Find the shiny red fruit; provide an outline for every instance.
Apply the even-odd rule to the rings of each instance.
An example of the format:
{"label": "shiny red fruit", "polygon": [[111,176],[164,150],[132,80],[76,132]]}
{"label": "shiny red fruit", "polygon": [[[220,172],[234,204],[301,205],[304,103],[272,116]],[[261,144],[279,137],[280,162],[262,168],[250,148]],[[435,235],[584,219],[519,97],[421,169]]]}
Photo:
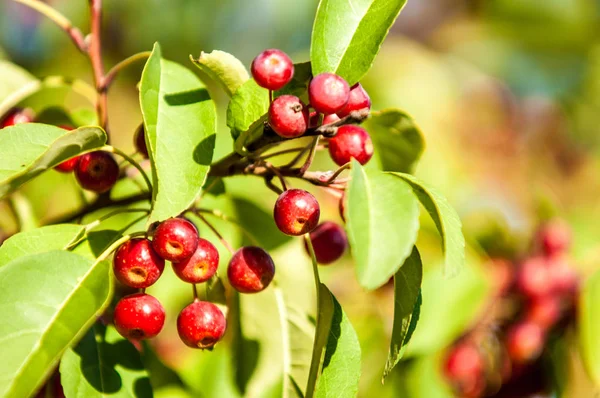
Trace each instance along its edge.
{"label": "shiny red fruit", "polygon": [[550,256],[553,256],[557,254],[563,253],[569,248],[571,241],[571,231],[569,227],[565,222],[556,220],[548,223],[540,228],[538,232],[538,238],[541,244],[544,253]]}
{"label": "shiny red fruit", "polygon": [[549,266],[549,271],[554,293],[571,297],[576,295],[579,289],[580,279],[578,273],[570,264],[569,260],[562,256],[557,255],[548,260]]}
{"label": "shiny red fruit", "polygon": [[444,365],[444,374],[454,389],[464,397],[474,397],[481,393],[485,384],[484,376],[485,364],[483,357],[475,345],[467,342],[468,343],[461,343],[453,347],[447,356]]}
{"label": "shiny red fruit", "polygon": [[543,349],[544,341],[544,333],[542,327],[530,321],[526,321],[514,325],[507,331],[506,340],[506,347],[512,361],[516,363],[524,363],[532,361],[539,357]]}
{"label": "shiny red fruit", "polygon": [[5,116],[5,118],[0,121],[0,129],[3,128],[13,126],[17,124],[33,122],[33,119],[30,114],[26,111],[22,109],[15,109]]}
{"label": "shiny red fruit", "polygon": [[[339,259],[344,253],[348,245],[347,235],[342,227],[330,221],[327,221],[320,224],[310,233],[310,237],[317,262],[324,265],[329,264]],[[308,246],[305,245],[307,250],[308,253]]]}
{"label": "shiny red fruit", "polygon": [[243,247],[236,251],[232,257],[229,263],[227,272],[229,281],[233,288],[242,293],[256,293],[261,291],[268,287],[274,277],[275,271],[275,266],[273,261],[269,254],[261,248],[252,246]]}
{"label": "shiny red fruit", "polygon": [[532,298],[544,296],[550,293],[553,287],[552,282],[552,276],[546,260],[541,257],[533,257],[528,259],[527,259],[522,263],[517,275],[516,285],[519,291],[526,296]]}
{"label": "shiny red fruit", "polygon": [[317,225],[319,221],[320,213],[319,203],[313,195],[306,191],[299,189],[289,189],[282,193],[277,200],[274,207],[274,219],[277,226],[282,232],[288,235],[295,236],[301,235],[312,231]]}
{"label": "shiny red fruit", "polygon": [[[73,171],[75,169],[80,158],[80,155],[75,157],[67,160],[54,167],[55,170],[64,173],[69,173]],[[66,130],[73,130],[73,127],[69,126],[67,126],[61,125],[63,126],[58,126]]]}
{"label": "shiny red fruit", "polygon": [[306,106],[298,97],[290,95],[282,95],[274,100],[270,105],[268,114],[269,124],[278,135],[284,138],[293,138],[301,136],[305,132],[309,125],[309,112]]}
{"label": "shiny red fruit", "polygon": [[114,311],[114,323],[117,330],[123,337],[134,340],[140,340],[154,337],[159,334],[163,327],[165,320],[165,310],[159,301],[153,296],[143,293],[137,293],[122,298],[117,304]]}
{"label": "shiny red fruit", "polygon": [[540,326],[544,329],[548,329],[554,326],[561,318],[563,311],[560,297],[550,296],[546,296],[538,298],[527,304],[525,318],[529,321],[534,323]]}
{"label": "shiny red fruit", "polygon": [[173,262],[179,262],[190,258],[194,253],[198,247],[199,238],[197,229],[191,222],[182,218],[172,218],[161,222],[154,232],[153,241],[154,250],[164,259]]}
{"label": "shiny red fruit", "polygon": [[336,135],[330,139],[328,148],[331,157],[336,164],[341,166],[349,162],[353,158],[363,165],[367,163],[371,158],[373,154],[373,146],[372,141],[368,133],[361,127],[353,125],[345,125],[339,127]]}
{"label": "shiny red fruit", "polygon": [[134,137],[134,145],[138,153],[142,154],[145,158],[149,158],[149,155],[145,139],[145,135],[144,126],[142,123],[136,131]]}
{"label": "shiny red fruit", "polygon": [[274,91],[282,88],[292,79],[294,72],[293,62],[287,54],[280,50],[276,49],[270,49],[262,52],[253,60],[251,67],[252,76],[259,86]]}
{"label": "shiny red fruit", "polygon": [[154,250],[151,243],[148,239],[138,238],[134,238],[122,244],[116,252],[113,261],[113,268],[116,278],[125,285],[134,288],[146,288],[154,284],[159,278],[164,270],[165,262]]}
{"label": "shiny red fruit", "polygon": [[97,151],[81,155],[75,169],[75,176],[80,186],[85,189],[93,191],[97,193],[103,193],[109,191],[115,184],[119,175],[119,166],[111,154],[101,151]]}
{"label": "shiny red fruit", "polygon": [[215,305],[209,302],[195,301],[182,310],[177,319],[177,327],[180,338],[187,346],[194,348],[206,349],[214,346],[218,341],[222,339],[226,329],[226,318],[220,309]]}
{"label": "shiny red fruit", "polygon": [[341,77],[332,73],[321,73],[313,78],[310,83],[308,89],[310,105],[319,113],[328,114],[334,114],[341,110],[347,103],[349,99],[350,88],[347,82]]}
{"label": "shiny red fruit", "polygon": [[350,88],[349,98],[348,102],[342,109],[337,112],[337,115],[341,118],[348,116],[352,111],[356,111],[371,108],[371,101],[369,96],[360,83],[356,83],[355,85]]}
{"label": "shiny red fruit", "polygon": [[219,253],[215,246],[207,240],[200,238],[198,243],[198,247],[192,256],[188,259],[172,264],[174,271],[179,278],[186,282],[193,283],[201,283],[210,279],[217,271],[219,263]]}

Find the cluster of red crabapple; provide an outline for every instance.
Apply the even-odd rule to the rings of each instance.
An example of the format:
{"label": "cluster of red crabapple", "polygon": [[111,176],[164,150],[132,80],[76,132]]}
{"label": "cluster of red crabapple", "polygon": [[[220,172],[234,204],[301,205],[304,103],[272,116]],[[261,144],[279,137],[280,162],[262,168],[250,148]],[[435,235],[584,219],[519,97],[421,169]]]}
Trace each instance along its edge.
{"label": "cluster of red crabapple", "polygon": [[[142,291],[123,297],[116,305],[113,316],[115,327],[120,334],[131,340],[147,339],[159,334],[165,323],[165,310],[157,298],[145,293],[145,289],[153,285],[163,273],[166,261],[170,261],[175,274],[183,281],[194,285],[207,282],[216,274],[219,263],[218,251],[211,242],[200,237],[194,224],[183,218],[172,218],[162,222],[148,232],[146,237],[129,239],[115,251],[112,268],[119,283]],[[267,121],[274,132],[285,139],[301,137],[308,128],[335,122],[355,111],[370,109],[370,98],[359,83],[350,88],[346,81],[335,74],[323,73],[311,79],[308,92],[313,113],[297,96],[281,95],[271,102]],[[342,227],[330,221],[319,224],[320,207],[315,197],[305,190],[287,188],[277,199],[274,209],[274,222],[285,235],[297,236],[309,233],[317,262],[321,264],[329,264],[340,258],[347,248],[347,238]],[[177,327],[180,338],[187,345],[194,348],[211,348],[224,336],[227,318],[215,304],[196,298],[182,310],[177,319]],[[228,283],[240,293],[256,293],[265,289],[274,280],[275,266],[269,254],[260,247],[249,246],[241,248],[233,254],[227,269]],[[101,193],[109,191],[118,179],[119,169],[111,154],[99,150],[67,160],[55,168],[63,173],[73,171],[82,188]],[[336,164],[343,167],[353,158],[363,164],[369,161],[373,153],[373,145],[367,132],[359,126],[342,125],[328,142],[329,153]],[[266,50],[253,60],[251,71],[256,83],[272,92],[283,88],[293,77],[294,67],[289,57],[279,50]],[[134,140],[138,152],[147,157],[148,153],[142,127],[136,133]],[[28,120],[18,120],[27,112],[15,111],[3,122],[3,127]],[[340,201],[340,209],[343,218],[343,201]]]}
{"label": "cluster of red crabapple", "polygon": [[[452,346],[447,354],[444,366],[444,374],[455,390],[461,397],[476,398],[485,396],[508,397],[523,396],[523,389],[530,393],[538,393],[546,387],[543,380],[539,384],[535,377],[540,365],[539,360],[550,335],[562,333],[572,318],[580,278],[569,263],[566,252],[570,244],[570,230],[562,221],[554,221],[542,225],[537,233],[533,250],[525,259],[517,262],[500,259],[493,260],[497,284],[493,307],[471,331],[463,336]],[[485,346],[491,337],[497,343],[495,349],[489,349],[495,344]]]}

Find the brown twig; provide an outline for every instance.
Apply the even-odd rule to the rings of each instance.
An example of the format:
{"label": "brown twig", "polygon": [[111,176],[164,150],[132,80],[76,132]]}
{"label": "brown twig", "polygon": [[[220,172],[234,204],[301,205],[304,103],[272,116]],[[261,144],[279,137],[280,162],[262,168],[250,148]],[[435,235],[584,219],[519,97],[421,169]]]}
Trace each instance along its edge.
{"label": "brown twig", "polygon": [[108,124],[108,113],[107,92],[104,80],[105,80],[103,60],[102,59],[102,43],[101,39],[102,19],[102,0],[89,0],[90,8],[90,25],[91,31],[88,37],[89,42],[88,49],[88,54],[93,70],[95,86],[98,94],[96,108],[100,125],[103,129],[107,130]]}

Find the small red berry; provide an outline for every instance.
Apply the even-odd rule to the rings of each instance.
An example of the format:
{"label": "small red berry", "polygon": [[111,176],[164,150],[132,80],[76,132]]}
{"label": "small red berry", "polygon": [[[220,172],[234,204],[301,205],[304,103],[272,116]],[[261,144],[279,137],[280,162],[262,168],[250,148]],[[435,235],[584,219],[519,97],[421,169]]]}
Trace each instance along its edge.
{"label": "small red berry", "polygon": [[558,294],[567,296],[568,297],[576,295],[579,288],[579,276],[575,269],[571,267],[570,263],[565,257],[556,255],[548,260],[550,277],[553,291]]}
{"label": "small red berry", "polygon": [[544,329],[548,329],[554,326],[562,316],[562,310],[561,301],[558,297],[552,296],[547,296],[538,298],[527,304],[526,317],[527,320],[540,326]]}
{"label": "small red berry", "polygon": [[332,114],[341,110],[348,103],[350,90],[348,83],[341,77],[332,73],[321,73],[313,78],[310,83],[308,89],[310,104],[317,112],[325,114]]}
{"label": "small red berry", "polygon": [[81,155],[75,169],[75,176],[80,186],[85,189],[99,193],[103,193],[109,191],[113,187],[117,180],[119,175],[119,166],[111,154],[101,151],[97,151]]}
{"label": "small red berry", "polygon": [[351,87],[348,102],[342,109],[337,112],[337,115],[341,118],[348,116],[352,111],[356,111],[364,109],[371,109],[371,101],[369,96],[360,83],[356,83],[355,85]]}
{"label": "small red berry", "polygon": [[282,232],[288,235],[295,236],[301,235],[310,232],[316,227],[319,221],[320,213],[319,203],[313,195],[306,191],[299,189],[289,189],[282,193],[277,200],[274,207],[274,219],[277,226]]}
{"label": "small red berry", "polygon": [[307,129],[309,122],[309,112],[306,106],[298,97],[290,95],[282,95],[274,100],[270,105],[268,115],[270,125],[277,134],[284,138],[292,138],[301,136]]}
{"label": "small red berry", "polygon": [[542,328],[535,323],[526,321],[514,325],[507,331],[506,340],[507,348],[509,355],[513,362],[518,363],[524,363],[536,359],[542,353],[544,342],[544,333]]}
{"label": "small red berry", "polygon": [[117,304],[114,311],[114,323],[117,330],[123,337],[134,340],[140,340],[154,337],[159,334],[163,327],[165,319],[165,310],[159,301],[154,297],[150,295],[142,293],[136,293],[122,298]]}
{"label": "small red berry", "polygon": [[547,295],[553,289],[552,281],[552,277],[546,260],[541,257],[534,257],[525,260],[521,265],[517,275],[516,284],[521,293],[528,297],[533,298]]}
{"label": "small red berry", "polygon": [[29,112],[25,110],[21,109],[14,109],[8,114],[6,116],[0,123],[0,129],[24,123],[29,123],[33,121],[33,119]]}
{"label": "small red berry", "polygon": [[145,135],[144,126],[142,123],[136,131],[134,137],[134,145],[138,153],[142,154],[145,158],[149,157],[148,151],[145,139]]}
{"label": "small red berry", "polygon": [[188,259],[172,264],[174,271],[179,278],[186,282],[193,283],[201,283],[210,279],[217,271],[219,263],[219,253],[215,246],[207,240],[200,238],[198,244],[197,248],[193,255]]}
{"label": "small red berry", "polygon": [[467,343],[461,343],[453,347],[447,356],[444,365],[444,374],[456,391],[461,393],[461,396],[478,396],[477,392],[481,392],[484,378],[485,363],[481,354],[474,344],[466,342]]}
{"label": "small red berry", "polygon": [[[342,227],[330,221],[327,221],[320,224],[310,233],[310,237],[317,262],[320,264],[329,264],[339,259],[344,253],[348,245],[346,234]],[[308,253],[308,248],[306,244],[305,245]]]}
{"label": "small red berry", "polygon": [[179,262],[190,258],[194,253],[198,247],[199,238],[197,229],[190,221],[180,218],[172,218],[161,222],[154,232],[153,241],[154,250],[164,259],[173,262]]}
{"label": "small red berry", "polygon": [[272,259],[268,253],[260,247],[248,246],[241,248],[235,252],[230,261],[228,267],[228,278],[231,285],[238,291],[244,293],[255,293],[264,290],[271,282],[275,273],[275,266]]}
{"label": "small red berry", "polygon": [[323,119],[323,125],[327,125],[338,121],[340,120],[340,117],[336,114],[328,114],[330,115],[325,115]]}
{"label": "small red berry", "polygon": [[353,125],[345,125],[338,128],[338,132],[329,142],[329,152],[331,157],[335,163],[341,166],[349,162],[353,158],[363,165],[367,163],[371,158],[373,154],[373,145],[369,134],[361,127]]}
{"label": "small red berry", "polygon": [[[80,156],[76,156],[61,163],[57,165],[54,169],[57,171],[64,173],[69,173],[73,171],[76,167],[79,160]],[[66,130],[73,130],[73,127],[67,126],[59,126],[62,128]]]}
{"label": "small red berry", "polygon": [[187,346],[194,348],[206,349],[214,346],[224,335],[226,328],[226,318],[220,309],[215,305],[209,302],[195,301],[183,309],[180,313],[177,319],[177,327],[180,338]]}
{"label": "small red berry", "polygon": [[165,262],[154,250],[151,243],[148,239],[138,238],[134,238],[122,244],[116,252],[113,261],[113,268],[116,278],[125,285],[135,288],[147,288],[156,282],[161,275],[164,269]]}
{"label": "small red berry", "polygon": [[542,246],[544,253],[551,256],[565,252],[571,244],[571,232],[569,227],[564,221],[553,221],[541,227],[541,228],[538,232],[538,238]]}
{"label": "small red berry", "polygon": [[251,67],[252,76],[259,86],[274,91],[282,88],[292,79],[294,72],[294,68],[293,63],[287,54],[280,50],[276,49],[271,49],[261,52],[253,61]]}

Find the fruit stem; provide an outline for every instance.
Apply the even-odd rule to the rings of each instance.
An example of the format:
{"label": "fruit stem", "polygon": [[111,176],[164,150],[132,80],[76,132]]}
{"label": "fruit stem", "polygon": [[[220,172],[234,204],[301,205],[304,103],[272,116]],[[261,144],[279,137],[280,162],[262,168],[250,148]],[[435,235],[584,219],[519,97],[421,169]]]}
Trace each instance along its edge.
{"label": "fruit stem", "polygon": [[316,149],[318,145],[320,138],[320,136],[316,136],[313,140],[310,147],[310,151],[308,156],[305,162],[298,172],[299,176],[303,176],[310,167],[314,159],[316,153]]}
{"label": "fruit stem", "polygon": [[128,209],[118,209],[100,217],[96,220],[89,223],[86,227],[86,233],[98,226],[101,222],[106,220],[116,215],[126,213],[130,213],[143,212],[147,214],[151,211],[149,209],[135,208]]}
{"label": "fruit stem", "polygon": [[269,162],[264,162],[265,167],[271,171],[274,175],[278,177],[282,186],[283,191],[286,191],[288,188],[285,179],[281,173],[280,173],[279,169],[275,167]]}
{"label": "fruit stem", "polygon": [[122,70],[138,61],[147,59],[151,55],[151,51],[145,51],[133,55],[121,61],[115,65],[107,72],[103,82],[103,89],[108,90],[113,81],[116,77]]}
{"label": "fruit stem", "polygon": [[13,0],[14,2],[22,4],[35,10],[42,14],[52,21],[67,33],[80,52],[87,53],[87,46],[82,33],[78,28],[73,26],[71,21],[52,7],[38,0]]}
{"label": "fruit stem", "polygon": [[213,225],[198,211],[194,209],[194,210],[191,211],[210,229],[217,237],[221,242],[226,249],[233,255],[234,251],[233,247],[229,244]]}
{"label": "fruit stem", "polygon": [[122,157],[138,170],[143,177],[148,188],[148,192],[152,192],[153,188],[152,189],[152,184],[148,176],[141,166],[131,157],[122,151],[116,148],[109,145],[107,145],[99,149],[109,152],[113,153]]}
{"label": "fruit stem", "polygon": [[115,241],[96,258],[96,264],[106,259],[114,251],[122,244],[126,242],[132,238],[145,235],[146,231],[137,232],[125,235]]}
{"label": "fruit stem", "polygon": [[192,286],[193,293],[193,297],[194,301],[197,301],[198,299],[198,295],[197,284],[193,283]]}
{"label": "fruit stem", "polygon": [[350,168],[351,164],[350,162],[347,163],[339,167],[331,176],[327,181],[328,184],[333,182],[343,171]]}
{"label": "fruit stem", "polygon": [[256,246],[260,246],[259,241],[246,229],[236,220],[231,218],[224,214],[219,210],[214,209],[196,208],[195,210],[200,213],[208,214],[221,219],[222,220],[230,223],[238,227],[246,236],[252,243],[252,244]]}

